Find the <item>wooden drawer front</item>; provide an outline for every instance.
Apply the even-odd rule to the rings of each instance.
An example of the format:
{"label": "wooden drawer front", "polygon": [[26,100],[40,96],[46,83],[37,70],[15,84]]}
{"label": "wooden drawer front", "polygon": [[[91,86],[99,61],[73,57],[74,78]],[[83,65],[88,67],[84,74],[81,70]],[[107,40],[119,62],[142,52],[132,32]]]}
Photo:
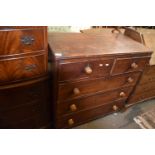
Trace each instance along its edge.
{"label": "wooden drawer front", "polygon": [[138,84],[136,87],[135,92],[136,94],[139,93],[147,92],[153,90],[155,90],[155,80],[154,82],[150,82],[143,84]]}
{"label": "wooden drawer front", "polygon": [[127,103],[129,104],[133,104],[139,102],[143,102],[141,101],[147,100],[153,98],[155,98],[155,89],[145,92],[141,93],[136,93],[132,95],[129,99]]}
{"label": "wooden drawer front", "polygon": [[23,85],[25,86],[18,86],[11,88],[4,89],[0,90],[0,111],[4,111],[21,106],[21,105],[35,103],[40,101],[43,102],[47,98],[49,89],[48,88],[48,81],[41,81],[39,82],[27,85],[24,85],[24,82]]}
{"label": "wooden drawer front", "polygon": [[29,57],[14,59],[0,60],[0,83],[5,82],[9,82],[23,79],[30,78],[41,75],[46,73],[46,55],[39,55],[37,56]]}
{"label": "wooden drawer front", "polygon": [[146,65],[149,64],[150,57],[145,57],[143,58],[129,58],[123,59],[119,58],[121,59],[116,59],[116,62],[112,71],[112,74],[118,74],[126,72],[130,72],[134,71],[143,70]]}
{"label": "wooden drawer front", "polygon": [[129,95],[133,88],[134,87],[126,87],[128,88],[123,88],[118,90],[104,93],[99,93],[99,94],[88,97],[83,98],[75,100],[72,100],[67,102],[59,103],[58,106],[58,116],[65,115],[63,114],[68,114],[76,112],[83,110],[89,109],[103,105],[114,101],[122,99],[126,99]]}
{"label": "wooden drawer front", "polygon": [[15,122],[13,123],[21,121],[25,119],[27,119],[39,113],[41,108],[41,103],[39,102],[31,104],[27,104],[21,107],[14,109],[6,111],[0,111],[0,125],[6,124],[8,122]]}
{"label": "wooden drawer front", "polygon": [[113,64],[113,59],[106,59],[108,60],[102,59],[98,59],[100,60],[92,60],[90,61],[88,60],[81,62],[62,64],[60,64],[59,79],[59,81],[62,81],[71,80],[83,78],[96,77],[106,76],[110,74],[111,68]]}
{"label": "wooden drawer front", "polygon": [[124,107],[124,101],[122,100],[120,101],[114,102],[109,104],[103,105],[99,107],[93,109],[82,111],[78,113],[69,115],[60,119],[57,120],[57,124],[56,127],[59,128],[70,128],[78,125],[83,123],[97,118],[102,116],[113,112],[121,109]]}
{"label": "wooden drawer front", "polygon": [[24,30],[5,30],[0,30],[0,56],[15,54],[25,53],[34,51],[38,51],[47,49],[47,44],[45,36],[46,32],[46,29],[45,29],[41,28],[43,29],[38,29],[32,30],[34,29]]}
{"label": "wooden drawer front", "polygon": [[144,71],[140,81],[140,84],[146,84],[150,83],[155,82],[155,65],[151,66],[147,66]]}
{"label": "wooden drawer front", "polygon": [[[70,100],[74,98],[76,98],[93,93],[99,92],[103,92],[115,89],[117,89],[124,86],[133,86],[136,84],[138,77],[139,79],[140,73],[141,72],[135,72],[137,73],[132,73],[116,76],[105,78],[107,79],[103,78],[93,80],[89,80],[85,81],[84,80],[80,82],[69,82],[65,84],[59,84],[59,88],[58,99],[60,101],[66,100]],[[129,82],[129,79],[132,79],[132,82]]]}

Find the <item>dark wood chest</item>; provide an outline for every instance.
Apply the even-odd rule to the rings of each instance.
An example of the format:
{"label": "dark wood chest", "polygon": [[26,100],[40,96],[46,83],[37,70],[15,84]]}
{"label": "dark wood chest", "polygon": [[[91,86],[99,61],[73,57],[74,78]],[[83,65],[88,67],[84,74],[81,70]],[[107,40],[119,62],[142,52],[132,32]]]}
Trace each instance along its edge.
{"label": "dark wood chest", "polygon": [[112,33],[101,35],[88,34],[70,33],[51,33],[48,38],[51,52],[53,60],[53,85],[55,85],[53,92],[54,97],[53,101],[55,108],[55,128],[70,128],[91,120],[95,119],[101,116],[118,111],[124,108],[127,100],[131,94],[141,76],[143,70],[148,63],[152,52],[147,48],[143,45],[136,41],[132,39],[128,36],[123,34]]}
{"label": "dark wood chest", "polygon": [[48,63],[48,54],[47,31],[47,27],[37,26],[1,26],[0,29],[0,128],[45,128],[51,124],[51,120],[49,88]]}

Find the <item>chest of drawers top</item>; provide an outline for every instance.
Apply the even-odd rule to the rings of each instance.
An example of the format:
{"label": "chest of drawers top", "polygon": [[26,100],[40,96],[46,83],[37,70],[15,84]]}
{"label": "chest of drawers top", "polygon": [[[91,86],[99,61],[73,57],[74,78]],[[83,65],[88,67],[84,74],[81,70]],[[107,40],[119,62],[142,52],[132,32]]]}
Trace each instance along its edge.
{"label": "chest of drawers top", "polygon": [[142,44],[139,44],[141,43],[135,41],[127,36],[120,34],[107,33],[100,35],[89,34],[75,33],[49,33],[48,38],[50,46],[57,59],[81,58],[86,57],[103,56],[116,55],[129,54],[129,55],[142,53],[145,55],[149,55],[153,52],[151,50]]}

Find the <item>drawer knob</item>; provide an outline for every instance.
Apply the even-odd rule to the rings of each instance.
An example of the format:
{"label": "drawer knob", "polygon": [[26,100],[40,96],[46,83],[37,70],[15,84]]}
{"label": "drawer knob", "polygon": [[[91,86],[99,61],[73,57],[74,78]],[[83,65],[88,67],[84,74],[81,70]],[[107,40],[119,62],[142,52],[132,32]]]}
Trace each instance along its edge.
{"label": "drawer knob", "polygon": [[70,110],[73,112],[77,110],[77,106],[75,104],[71,104],[73,105],[70,105]]}
{"label": "drawer knob", "polygon": [[73,119],[69,119],[68,121],[68,125],[71,126],[74,124],[74,120]]}
{"label": "drawer knob", "polygon": [[127,95],[123,92],[121,92],[120,95],[120,97],[125,97]]}
{"label": "drawer knob", "polygon": [[104,65],[107,67],[109,67],[111,65],[107,63],[107,64]]}
{"label": "drawer knob", "polygon": [[135,62],[131,64],[131,68],[135,69],[139,67],[138,66]]}
{"label": "drawer knob", "polygon": [[133,78],[129,77],[127,81],[130,83],[131,83],[135,80]]}
{"label": "drawer knob", "polygon": [[88,67],[85,67],[85,73],[87,74],[91,74],[92,72],[92,70],[90,66],[86,66]]}
{"label": "drawer knob", "polygon": [[78,88],[74,88],[73,91],[75,95],[76,95],[80,94],[80,90]]}
{"label": "drawer knob", "polygon": [[114,107],[112,107],[114,111],[117,111],[118,109],[119,108],[115,105],[112,106]]}

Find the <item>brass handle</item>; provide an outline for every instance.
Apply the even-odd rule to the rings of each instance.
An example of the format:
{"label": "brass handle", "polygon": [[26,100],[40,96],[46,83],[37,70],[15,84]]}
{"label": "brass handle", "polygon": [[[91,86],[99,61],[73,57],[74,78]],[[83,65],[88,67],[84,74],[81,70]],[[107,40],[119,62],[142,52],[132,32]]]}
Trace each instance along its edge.
{"label": "brass handle", "polygon": [[131,83],[135,80],[133,78],[129,77],[127,81],[130,83]]}
{"label": "brass handle", "polygon": [[118,109],[119,108],[115,105],[112,106],[114,107],[112,107],[114,111],[117,111]]}
{"label": "brass handle", "polygon": [[76,95],[80,94],[80,90],[78,88],[74,88],[73,91],[74,94]]}
{"label": "brass handle", "polygon": [[22,37],[21,38],[21,42],[26,45],[32,45],[35,40],[32,36],[24,36]]}
{"label": "brass handle", "polygon": [[135,62],[131,64],[131,68],[135,69],[138,68],[138,64],[136,64]]}
{"label": "brass handle", "polygon": [[74,124],[74,120],[72,118],[68,120],[68,125],[71,126]]}
{"label": "brass handle", "polygon": [[70,109],[72,112],[77,110],[77,106],[75,104],[71,104],[73,105],[70,105]]}
{"label": "brass handle", "polygon": [[88,67],[85,67],[85,73],[87,74],[91,74],[92,72],[92,70],[90,66],[86,66]]}
{"label": "brass handle", "polygon": [[120,95],[120,97],[125,97],[127,95],[123,92],[121,92]]}
{"label": "brass handle", "polygon": [[31,65],[26,65],[25,68],[26,71],[31,71],[35,69],[36,69],[37,65],[36,67],[36,64],[29,64]]}

